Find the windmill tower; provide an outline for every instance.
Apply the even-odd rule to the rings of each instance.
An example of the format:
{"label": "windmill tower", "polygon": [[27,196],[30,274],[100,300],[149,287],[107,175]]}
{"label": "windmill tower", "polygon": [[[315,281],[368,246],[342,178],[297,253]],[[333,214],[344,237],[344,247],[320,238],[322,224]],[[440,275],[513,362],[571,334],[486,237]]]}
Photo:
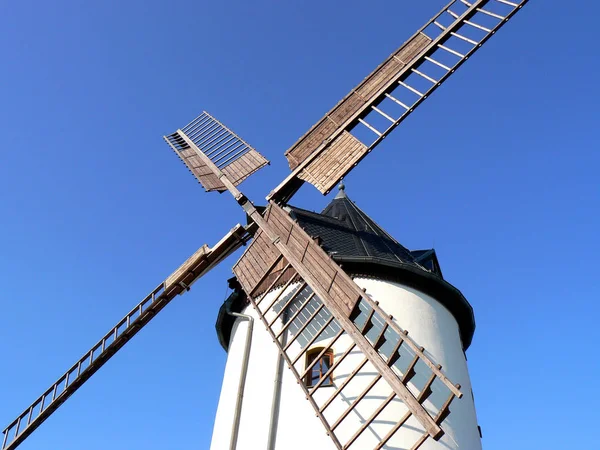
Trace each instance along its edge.
{"label": "windmill tower", "polygon": [[[434,250],[409,251],[395,240],[349,199],[342,184],[339,192],[321,214],[290,206],[290,214],[354,280],[373,299],[405,329],[413,330],[412,337],[427,348],[429,357],[446,367],[446,376],[459,383],[465,396],[453,406],[451,415],[446,422],[445,434],[438,442],[429,441],[422,449],[481,449],[480,437],[464,352],[471,342],[475,326],[472,309],[461,293],[444,279]],[[393,394],[374,368],[353,346],[353,341],[333,323],[331,315],[320,310],[320,303],[310,298],[309,291],[298,283],[283,277],[263,292],[257,292],[263,302],[271,304],[272,328],[279,330],[281,342],[297,360],[294,367],[340,441],[361,448],[411,448],[424,431],[418,421],[410,418],[396,430],[395,424],[408,413],[406,407]],[[230,280],[234,292],[221,308],[216,325],[219,340],[229,354],[214,429],[211,449],[302,449],[309,445],[323,450],[335,447],[316,418],[294,376],[282,363],[268,333],[261,327],[251,326],[260,318],[234,280]],[[409,348],[400,348],[393,363],[405,375],[404,379],[428,411],[441,411],[446,399],[440,386],[428,385],[427,369]],[[383,338],[385,324],[372,319],[369,311],[361,311],[355,322],[373,342]],[[397,343],[391,341],[381,346],[382,353],[391,354]]]}
{"label": "windmill tower", "polygon": [[[289,201],[306,181],[325,195],[526,4],[528,0],[453,0],[394,52],[318,122],[285,153],[292,172],[268,194],[266,206],[256,206],[236,186],[267,164],[267,159],[207,112],[163,138],[207,191],[229,192],[246,214],[248,225],[235,225],[216,245],[204,245],[145,297],[4,429],[0,450],[14,450],[174,298],[188,291],[197,280],[243,245],[249,244],[233,268],[232,294],[219,314],[218,329],[229,355],[212,449],[294,449],[308,435],[311,447],[360,450],[389,448],[474,449],[481,447],[464,353],[472,338],[474,323],[471,308],[460,292],[444,281],[434,251],[409,252],[379,227],[342,192],[321,215],[290,206]],[[254,322],[261,322],[261,331],[254,332]]]}

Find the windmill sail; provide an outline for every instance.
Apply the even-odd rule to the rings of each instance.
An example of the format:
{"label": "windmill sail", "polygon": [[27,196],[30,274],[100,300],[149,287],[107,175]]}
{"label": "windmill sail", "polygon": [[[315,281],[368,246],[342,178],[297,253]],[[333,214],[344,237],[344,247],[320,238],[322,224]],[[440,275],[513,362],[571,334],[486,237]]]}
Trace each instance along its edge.
{"label": "windmill sail", "polygon": [[294,144],[285,154],[293,172],[270,194],[269,199],[286,202],[299,188],[303,181],[308,181],[324,194],[328,193],[335,185],[465,62],[493,35],[526,4],[528,0],[513,1],[503,0],[453,0],[367,77]]}
{"label": "windmill sail", "polygon": [[[165,140],[207,191],[213,191],[224,192],[227,188],[210,167],[212,163],[227,176],[235,186],[269,163],[264,157],[227,127],[206,112],[202,114],[180,130],[164,137]],[[190,147],[189,142],[193,142],[194,148]]]}
{"label": "windmill sail", "polygon": [[[237,226],[212,248],[204,246],[147,296],[48,389],[4,429],[0,450],[13,450],[40,425],[113,355],[176,296],[247,241],[258,227],[256,238],[235,266],[234,271],[242,287],[337,448],[346,449],[357,445],[363,432],[378,419],[392,402],[402,402],[407,412],[392,423],[375,448],[379,449],[391,442],[397,434],[409,429],[420,433],[411,449],[416,449],[429,439],[440,439],[452,400],[462,396],[459,386],[452,383],[407,332],[353,281],[288,214],[283,206],[306,180],[325,194],[526,4],[528,0],[453,0],[385,61],[285,153],[293,172],[268,197],[269,205],[264,216],[236,187],[269,161],[206,111],[187,125],[164,138],[207,191],[229,191],[243,208],[253,223],[247,227]],[[338,341],[350,342],[339,359],[310,386],[303,381],[311,374],[311,367],[300,367],[308,348],[327,330],[334,330],[334,337],[315,362]],[[363,357],[341,384],[335,386],[330,397],[325,398],[315,392],[351,352]],[[341,410],[337,401],[347,386],[358,378],[368,380],[362,392]],[[349,435],[344,435],[339,425],[358,409],[365,420]],[[374,388],[388,390],[382,402],[368,410],[364,400]],[[296,345],[297,340],[309,326],[315,331],[305,345]],[[265,300],[274,287],[282,289],[273,301]],[[425,376],[423,384],[414,382],[416,372]]]}
{"label": "windmill sail", "polygon": [[238,224],[214,246],[210,248],[206,245],[202,246],[163,282],[154,289],[54,383],[13,421],[4,430],[0,450],[13,450],[34,431],[119,350],[171,301],[178,295],[184,293],[198,279],[245,243],[250,237],[246,229]]}
{"label": "windmill sail", "polygon": [[[261,228],[255,239],[234,267],[234,273],[271,336],[337,448],[346,449],[356,443],[362,434],[392,402],[402,401],[407,412],[394,423],[389,425],[387,434],[382,436],[377,448],[383,447],[398,433],[402,433],[408,427],[421,430],[421,435],[415,440],[414,450],[429,438],[438,439],[444,434],[440,425],[449,413],[449,407],[454,398],[462,396],[460,388],[452,384],[441,370],[391,317],[382,310],[376,301],[365,294],[354,282],[282,208],[272,203],[266,211]],[[312,367],[304,367],[307,353],[311,346],[326,330],[335,333],[327,347],[322,350],[323,354],[337,342],[350,342],[333,366],[308,388],[305,381]],[[317,389],[346,358],[351,352],[360,352],[362,356],[356,366],[343,370],[351,374],[327,398],[317,394]],[[345,388],[359,377],[365,388],[347,407],[339,409],[340,399]],[[351,435],[345,435],[338,426],[352,413],[360,411],[361,417],[369,418]],[[379,394],[386,393],[379,405],[362,401],[377,385]],[[307,327],[311,328],[310,338],[300,346],[293,345]],[[428,380],[421,385],[411,383],[418,365],[421,379]],[[266,293],[277,287],[281,288],[276,298],[266,300]],[[434,388],[437,393],[436,400],[424,405],[430,398]],[[293,315],[282,322],[282,315],[289,312]]]}
{"label": "windmill sail", "polygon": [[[370,424],[392,400],[400,400],[406,407],[406,414],[394,425],[380,442],[380,448],[413,417],[422,433],[414,448],[418,447],[429,438],[438,439],[444,434],[440,424],[449,412],[449,405],[454,398],[462,396],[460,388],[451,383],[436,364],[427,357],[424,352],[376,302],[365,294],[354,282],[280,206],[271,200],[263,215],[237,188],[227,174],[205,155],[191,138],[178,130],[178,134],[192,151],[201,156],[207,167],[232,195],[259,228],[252,243],[233,269],[242,287],[297,379],[335,445],[340,449],[348,448],[359,436],[350,437],[343,444],[335,431],[338,426],[378,382],[388,389],[388,399],[371,413]],[[346,335],[352,339],[348,353],[359,350],[365,358],[353,371],[350,378],[336,389],[334,395],[322,405],[314,396],[315,389],[310,390],[301,382],[307,373],[294,365],[301,360],[310,345],[305,345],[299,355],[292,356],[288,351],[294,340],[284,344],[278,341],[285,331],[274,328],[280,315],[287,309],[287,305],[277,312],[274,308],[275,302],[265,305],[259,299],[260,292],[265,292],[287,279],[286,287],[300,285],[300,291],[310,290],[298,314],[313,301],[319,304],[300,332],[320,313],[328,314],[329,318],[310,343],[329,326],[337,327],[339,336]],[[358,372],[373,377],[372,381],[347,410],[335,417],[330,417],[324,412]],[[438,405],[429,405],[427,410],[423,404],[431,394],[431,386],[436,381],[442,385],[445,401]],[[414,393],[415,387],[410,385],[417,363],[426,368],[429,381]],[[369,334],[374,328],[379,330],[376,338]],[[403,348],[409,356],[402,356]],[[410,363],[401,366],[410,357]],[[370,371],[364,372],[366,366]]]}

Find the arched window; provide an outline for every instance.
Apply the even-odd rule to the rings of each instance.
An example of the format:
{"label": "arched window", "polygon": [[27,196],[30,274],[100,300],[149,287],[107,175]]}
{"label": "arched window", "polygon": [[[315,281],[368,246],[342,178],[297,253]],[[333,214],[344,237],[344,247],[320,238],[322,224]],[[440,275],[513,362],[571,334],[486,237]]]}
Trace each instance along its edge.
{"label": "arched window", "polygon": [[[318,384],[323,377],[333,365],[333,351],[330,349],[325,352],[321,355],[323,348],[314,348],[307,352],[306,359],[306,369],[311,368],[305,378],[305,383],[307,387],[312,387]],[[319,386],[333,386],[333,378],[332,373],[329,373],[327,377]]]}

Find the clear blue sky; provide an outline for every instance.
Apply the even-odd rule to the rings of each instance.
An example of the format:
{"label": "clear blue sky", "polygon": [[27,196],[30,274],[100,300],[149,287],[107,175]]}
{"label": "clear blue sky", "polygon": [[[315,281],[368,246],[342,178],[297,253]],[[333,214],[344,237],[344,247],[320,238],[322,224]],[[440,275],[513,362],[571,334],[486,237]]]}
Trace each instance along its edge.
{"label": "clear blue sky", "polygon": [[[4,427],[135,304],[203,243],[212,244],[244,216],[229,197],[205,193],[160,138],[206,109],[245,138],[273,162],[242,187],[258,203],[288,171],[283,152],[316,120],[447,1],[344,2],[195,2],[191,1],[5,2],[0,6],[1,101],[0,108],[3,148],[0,154],[0,303],[0,426]],[[401,243],[410,248],[436,247],[446,279],[463,291],[475,309],[477,330],[468,356],[485,449],[598,449],[598,318],[599,189],[597,20],[600,9],[594,2],[533,1],[347,178],[347,193]],[[24,449],[208,449],[226,355],[217,342],[213,327],[235,256],[177,299],[82,388],[20,448]],[[300,207],[319,210],[329,201],[307,185],[293,202]]]}

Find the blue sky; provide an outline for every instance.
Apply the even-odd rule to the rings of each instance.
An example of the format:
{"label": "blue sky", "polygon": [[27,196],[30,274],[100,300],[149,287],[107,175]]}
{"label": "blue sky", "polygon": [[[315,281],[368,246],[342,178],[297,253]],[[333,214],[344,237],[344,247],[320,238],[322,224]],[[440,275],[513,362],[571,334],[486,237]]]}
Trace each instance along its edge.
{"label": "blue sky", "polygon": [[[205,193],[160,138],[207,109],[261,151],[273,163],[241,187],[258,203],[288,171],[283,152],[349,90],[445,4],[445,0],[366,3],[350,0],[342,2],[193,2],[189,1],[5,2],[0,6],[0,52],[3,56],[0,116],[4,144],[0,156],[0,285],[0,425],[5,426],[133,306],[203,243],[211,245],[244,216],[228,197]],[[446,279],[462,290],[474,307],[478,327],[468,356],[485,449],[600,449],[597,433],[598,326],[599,182],[596,20],[600,7],[591,2],[568,11],[565,1],[533,1],[346,178],[348,196],[409,249],[436,247]],[[208,449],[225,359],[213,329],[217,311],[224,298],[233,257],[176,300],[84,386],[20,448],[25,449]],[[307,185],[294,200],[295,205],[319,211],[329,200]]]}

